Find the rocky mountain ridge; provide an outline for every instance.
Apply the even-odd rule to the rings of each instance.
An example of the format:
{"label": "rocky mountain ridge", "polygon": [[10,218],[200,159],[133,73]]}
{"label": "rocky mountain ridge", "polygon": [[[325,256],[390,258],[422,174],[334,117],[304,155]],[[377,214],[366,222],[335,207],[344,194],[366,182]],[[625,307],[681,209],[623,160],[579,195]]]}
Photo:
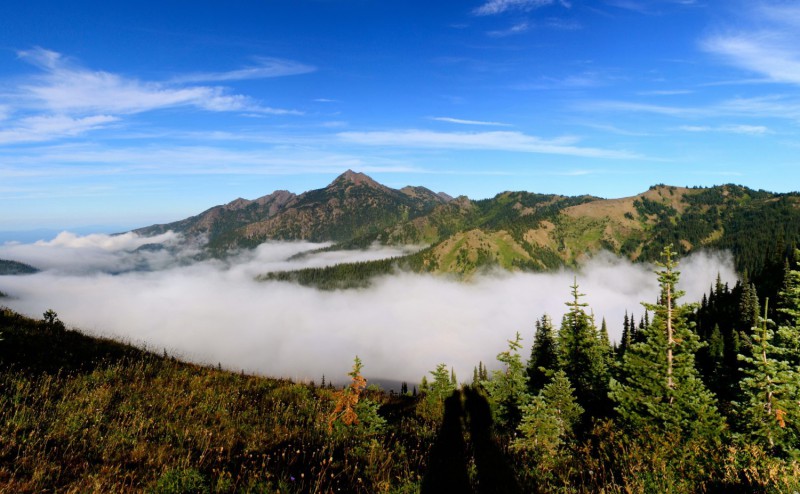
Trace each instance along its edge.
{"label": "rocky mountain ridge", "polygon": [[456,198],[415,185],[396,190],[381,184],[366,175],[348,170],[326,187],[297,194],[281,190],[254,200],[238,199],[177,222],[134,230],[141,235],[153,235],[172,230],[205,243],[211,255],[223,256],[231,250],[254,247],[267,240],[301,240],[335,242],[335,248],[358,248],[376,244],[428,246],[417,265],[426,271],[468,273],[492,264],[507,269],[546,270],[577,264],[603,249],[636,260],[656,260],[664,244],[673,244],[682,255],[700,249],[726,249],[732,251],[741,271],[758,272],[800,241],[800,197],[797,193],[776,194],[731,184],[706,188],[691,188],[657,185],[636,196],[614,199],[523,192],[503,192],[490,199],[474,201],[462,195]]}

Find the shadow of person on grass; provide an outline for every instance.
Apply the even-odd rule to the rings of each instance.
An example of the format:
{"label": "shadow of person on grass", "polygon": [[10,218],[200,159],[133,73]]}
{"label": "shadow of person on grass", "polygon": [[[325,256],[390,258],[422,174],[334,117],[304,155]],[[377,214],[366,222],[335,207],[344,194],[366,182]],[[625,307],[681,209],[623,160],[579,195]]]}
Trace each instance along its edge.
{"label": "shadow of person on grass", "polygon": [[[423,480],[421,490],[422,494],[446,493],[509,494],[521,494],[521,490],[516,480],[514,473],[503,452],[494,439],[492,432],[493,421],[489,404],[486,398],[473,388],[464,388],[465,402],[465,410],[461,403],[461,392],[455,391],[444,403],[444,413],[443,422],[436,440],[429,455],[428,470]],[[462,418],[467,418],[472,446],[472,454],[476,468],[477,492],[471,488],[467,466],[468,453],[464,435]]]}
{"label": "shadow of person on grass", "polygon": [[473,453],[477,471],[477,494],[521,494],[521,490],[517,482],[513,471],[504,454],[493,437],[492,430],[493,421],[490,406],[486,398],[471,386],[464,389],[466,397],[465,405],[466,413],[469,419],[469,429],[471,437]]}
{"label": "shadow of person on grass", "polygon": [[455,391],[444,402],[444,414],[443,421],[436,440],[429,455],[428,468],[421,487],[421,494],[448,493],[472,493],[467,470],[467,455],[462,423],[463,411],[461,403],[461,395],[459,391]]}

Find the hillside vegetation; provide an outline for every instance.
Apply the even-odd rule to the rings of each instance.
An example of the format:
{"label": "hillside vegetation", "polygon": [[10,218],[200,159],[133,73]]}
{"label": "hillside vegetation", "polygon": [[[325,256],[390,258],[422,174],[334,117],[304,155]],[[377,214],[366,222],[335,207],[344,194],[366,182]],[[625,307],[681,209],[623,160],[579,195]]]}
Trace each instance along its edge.
{"label": "hillside vegetation", "polygon": [[661,296],[638,321],[626,314],[622,341],[612,346],[605,323],[597,324],[576,283],[559,328],[545,314],[537,323],[532,347],[526,350],[519,334],[489,367],[477,361],[470,385],[461,381],[441,362],[418,385],[403,384],[400,395],[369,388],[363,374],[370,365],[355,358],[349,386],[337,389],[325,383],[296,383],[181,362],[175,358],[67,329],[49,309],[39,321],[0,308],[0,492],[281,492],[290,493],[323,492],[545,492],[792,492],[800,488],[800,371],[800,275],[795,258],[778,282],[781,287],[775,303],[759,298],[756,285],[743,282],[731,288],[718,281],[698,306],[682,304],[675,288],[679,276],[671,250],[665,248],[660,273]]}

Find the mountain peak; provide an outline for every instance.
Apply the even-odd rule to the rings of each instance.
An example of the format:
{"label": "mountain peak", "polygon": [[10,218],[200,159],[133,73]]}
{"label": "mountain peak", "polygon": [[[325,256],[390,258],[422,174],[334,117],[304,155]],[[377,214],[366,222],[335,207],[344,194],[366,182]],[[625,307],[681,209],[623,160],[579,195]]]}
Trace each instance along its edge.
{"label": "mountain peak", "polygon": [[381,185],[370,177],[363,173],[353,171],[349,169],[348,170],[336,178],[330,185],[364,185],[375,188],[383,187]]}

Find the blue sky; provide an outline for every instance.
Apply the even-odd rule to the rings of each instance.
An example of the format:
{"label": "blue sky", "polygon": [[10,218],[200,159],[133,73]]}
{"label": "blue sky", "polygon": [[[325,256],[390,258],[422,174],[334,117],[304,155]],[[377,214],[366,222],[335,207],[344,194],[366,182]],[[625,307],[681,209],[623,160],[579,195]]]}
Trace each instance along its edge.
{"label": "blue sky", "polygon": [[348,168],[367,173],[388,186],[423,185],[435,190],[483,199],[505,190],[621,197],[641,192],[654,183],[704,186],[731,182],[778,192],[798,190],[800,144],[800,7],[795,2],[671,0],[461,0],[457,1],[377,0],[268,0],[124,2],[27,0],[0,4],[0,231],[82,227],[127,228],[176,220],[239,197],[255,198],[281,188],[298,192],[322,187]]}

